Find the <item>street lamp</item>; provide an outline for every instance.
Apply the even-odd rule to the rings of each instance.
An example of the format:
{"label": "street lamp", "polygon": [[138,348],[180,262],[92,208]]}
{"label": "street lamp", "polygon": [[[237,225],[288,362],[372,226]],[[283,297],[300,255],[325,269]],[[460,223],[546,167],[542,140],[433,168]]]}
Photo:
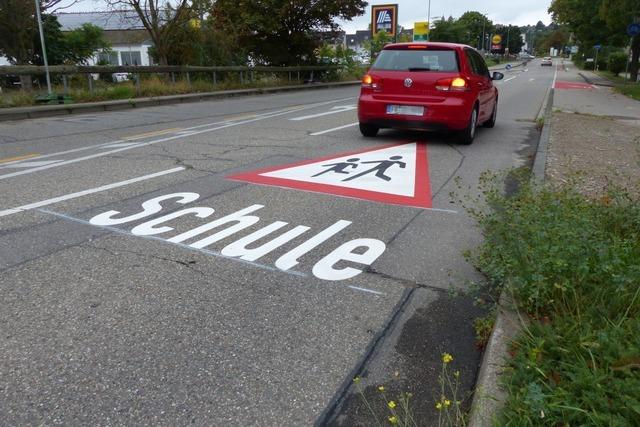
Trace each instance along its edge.
{"label": "street lamp", "polygon": [[45,69],[46,78],[47,84],[48,94],[52,95],[51,83],[50,78],[48,63],[45,44],[43,29],[40,8],[39,0],[35,0],[36,13],[38,24],[41,44]]}
{"label": "street lamp", "polygon": [[428,0],[428,5],[427,24],[427,31],[426,40],[429,41],[430,39],[430,16],[431,0]]}

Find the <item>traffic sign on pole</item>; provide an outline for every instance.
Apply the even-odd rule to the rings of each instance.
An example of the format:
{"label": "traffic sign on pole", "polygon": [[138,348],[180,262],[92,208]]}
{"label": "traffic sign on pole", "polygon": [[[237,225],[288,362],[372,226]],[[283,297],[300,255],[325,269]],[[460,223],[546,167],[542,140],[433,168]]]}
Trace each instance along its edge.
{"label": "traffic sign on pole", "polygon": [[627,28],[627,33],[631,38],[640,34],[640,23],[631,23]]}

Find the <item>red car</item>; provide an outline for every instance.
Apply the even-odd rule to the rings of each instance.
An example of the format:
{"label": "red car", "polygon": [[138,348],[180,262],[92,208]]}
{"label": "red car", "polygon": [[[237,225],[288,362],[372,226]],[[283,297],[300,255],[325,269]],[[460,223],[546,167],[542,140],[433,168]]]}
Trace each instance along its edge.
{"label": "red car", "polygon": [[501,79],[505,76],[497,71],[491,74],[483,58],[475,49],[462,44],[426,42],[422,43],[403,43],[386,45],[380,53],[368,72],[363,78],[358,105],[358,115],[361,134],[367,137],[374,137],[380,128],[416,129],[421,130],[452,130],[456,132],[460,143],[469,144],[474,140],[477,125],[481,124],[487,127],[494,127],[497,114],[498,92],[492,81]]}

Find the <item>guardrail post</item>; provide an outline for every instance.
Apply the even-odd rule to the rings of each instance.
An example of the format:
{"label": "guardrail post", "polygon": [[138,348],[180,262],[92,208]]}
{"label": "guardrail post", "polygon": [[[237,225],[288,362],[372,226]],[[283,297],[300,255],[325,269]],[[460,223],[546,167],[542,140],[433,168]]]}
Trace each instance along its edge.
{"label": "guardrail post", "polygon": [[135,83],[137,96],[140,96],[141,91],[140,80],[140,75],[141,74],[137,73],[135,75]]}
{"label": "guardrail post", "polygon": [[314,78],[314,72],[312,69],[311,72],[310,81],[313,82]]}
{"label": "guardrail post", "polygon": [[254,80],[254,72],[255,71],[251,70],[250,75],[250,81],[253,82]]}
{"label": "guardrail post", "polygon": [[216,85],[217,83],[217,76],[215,71],[213,71],[213,84]]}
{"label": "guardrail post", "polygon": [[243,84],[243,73],[241,70],[239,73],[240,83]]}
{"label": "guardrail post", "polygon": [[173,72],[171,72],[171,80],[174,85],[175,83],[175,73]]}
{"label": "guardrail post", "polygon": [[88,76],[88,80],[89,92],[92,96],[93,94],[93,75],[90,73],[88,73],[87,76]]}
{"label": "guardrail post", "polygon": [[187,84],[190,86],[191,86],[190,74],[187,70],[186,75]]}
{"label": "guardrail post", "polygon": [[291,71],[289,71],[288,74],[288,80],[290,84],[292,78]]}
{"label": "guardrail post", "polygon": [[299,83],[300,79],[300,72],[298,69],[297,74],[297,80]]}
{"label": "guardrail post", "polygon": [[62,75],[63,85],[63,91],[64,95],[67,95],[68,93],[68,82],[66,74],[64,74]]}

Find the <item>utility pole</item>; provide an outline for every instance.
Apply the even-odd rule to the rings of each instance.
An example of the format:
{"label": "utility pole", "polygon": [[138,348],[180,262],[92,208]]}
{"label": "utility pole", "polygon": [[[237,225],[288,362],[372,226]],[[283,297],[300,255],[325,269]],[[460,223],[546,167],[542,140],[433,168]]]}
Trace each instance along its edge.
{"label": "utility pole", "polygon": [[485,30],[486,18],[483,14],[483,22],[482,39],[482,51],[484,54],[485,48]]}
{"label": "utility pole", "polygon": [[46,49],[43,30],[39,0],[35,0],[36,14],[39,28],[40,38],[42,50],[45,69],[46,78],[48,93],[50,95],[52,95],[51,83],[50,78]]}

